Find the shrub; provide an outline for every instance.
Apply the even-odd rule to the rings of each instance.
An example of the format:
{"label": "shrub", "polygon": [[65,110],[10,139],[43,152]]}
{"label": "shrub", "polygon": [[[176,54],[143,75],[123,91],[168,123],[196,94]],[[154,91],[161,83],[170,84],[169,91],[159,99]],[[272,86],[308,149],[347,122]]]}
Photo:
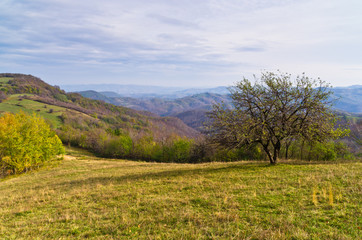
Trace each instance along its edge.
{"label": "shrub", "polygon": [[191,148],[193,143],[193,141],[185,138],[177,138],[170,143],[166,145],[163,146],[163,152],[162,161],[165,162],[174,162],[185,163],[190,161],[191,152]]}
{"label": "shrub", "polygon": [[110,157],[116,157],[121,158],[128,157],[132,148],[133,143],[131,138],[127,135],[122,135],[120,136],[112,137],[108,139],[105,143],[105,145],[104,150],[99,153],[103,155]]}
{"label": "shrub", "polygon": [[35,115],[28,115],[22,112],[23,113],[13,114],[7,113],[0,117],[0,171],[4,172],[5,171],[15,173],[23,172],[42,165],[52,160],[55,156],[64,152],[64,149],[60,140],[53,130],[52,131],[44,119]]}

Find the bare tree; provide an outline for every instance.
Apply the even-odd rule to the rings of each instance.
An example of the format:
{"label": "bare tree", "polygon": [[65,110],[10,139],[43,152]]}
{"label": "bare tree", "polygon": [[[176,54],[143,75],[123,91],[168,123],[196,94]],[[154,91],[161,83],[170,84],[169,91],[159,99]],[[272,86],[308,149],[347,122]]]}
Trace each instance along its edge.
{"label": "bare tree", "polygon": [[233,101],[234,109],[227,109],[222,104],[215,105],[213,110],[208,114],[211,120],[208,129],[208,133],[212,140],[218,144],[233,148],[256,143],[261,145],[269,159],[271,164],[277,163],[283,141],[294,139],[302,139],[309,142],[316,141],[320,141],[341,135],[347,131],[339,129],[335,129],[335,114],[330,110],[331,104],[329,98],[332,93],[330,85],[319,79],[311,79],[303,74],[292,79],[291,74],[266,72],[261,74],[260,80],[255,77],[255,83],[251,83],[248,79],[244,79],[229,89],[231,93],[231,97]]}

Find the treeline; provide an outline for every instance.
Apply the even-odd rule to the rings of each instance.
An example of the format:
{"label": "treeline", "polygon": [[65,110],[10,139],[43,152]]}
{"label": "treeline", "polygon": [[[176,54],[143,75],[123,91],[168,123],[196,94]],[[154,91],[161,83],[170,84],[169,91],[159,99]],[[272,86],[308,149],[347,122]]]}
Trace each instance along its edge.
{"label": "treeline", "polygon": [[105,117],[104,115],[102,120],[97,118],[76,116],[71,114],[63,114],[61,117],[62,123],[61,127],[55,131],[65,145],[79,147],[86,149],[102,157],[136,159],[149,161],[166,162],[197,162],[196,158],[191,159],[193,152],[196,152],[194,139],[190,139],[173,134],[157,135],[146,127],[151,123],[145,122],[135,122],[130,119],[124,118],[120,115],[117,117]]}
{"label": "treeline", "polygon": [[0,117],[0,177],[28,171],[45,165],[54,159],[55,156],[64,152],[64,149],[61,141],[55,133],[44,120],[44,119],[35,115],[28,115],[24,113],[14,114],[6,113]]}
{"label": "treeline", "polygon": [[[60,138],[55,133],[43,119],[35,115],[27,115],[23,113],[15,114],[6,113],[0,119],[0,177],[28,171],[45,165],[51,162],[55,156],[64,152],[62,143],[87,149],[99,156],[113,158],[130,159],[160,162],[189,163],[196,163],[216,161],[222,161],[226,162],[244,160],[267,160],[267,157],[258,144],[234,149],[220,148],[209,142],[207,138],[197,139],[190,139],[172,135],[159,141],[153,137],[151,132],[145,131],[141,134],[134,134],[137,132],[126,132],[121,128],[117,128],[95,118],[89,117],[80,118],[76,116],[68,115],[62,115],[63,126],[57,132]],[[299,159],[313,161],[328,161],[340,158],[349,159],[354,158],[347,146],[341,141],[336,142],[332,141],[323,143],[311,143],[294,140],[283,144],[280,157],[288,159]]]}
{"label": "treeline", "polygon": [[[234,149],[229,149],[218,146],[208,141],[207,137],[192,139],[182,137],[172,134],[165,137],[161,137],[155,138],[152,132],[144,128],[148,123],[144,122],[144,126],[133,125],[137,128],[137,131],[126,131],[124,124],[131,125],[135,123],[124,121],[122,122],[116,119],[111,118],[106,121],[88,117],[81,117],[68,114],[63,114],[61,117],[63,124],[56,132],[64,144],[86,149],[102,157],[130,159],[160,162],[191,163],[195,163],[217,161],[260,160],[267,160],[267,157],[261,147],[257,145],[246,146]],[[349,148],[341,141],[317,142],[303,142],[299,140],[288,141],[284,142],[281,149],[281,158],[288,159],[299,159],[312,161],[328,161],[340,158],[347,159],[353,158]],[[111,122],[115,121],[119,124],[106,124],[107,121]]]}
{"label": "treeline", "polygon": [[[85,98],[76,93],[66,93],[58,88],[49,85],[35,77],[18,74],[0,74],[10,80],[1,82],[0,90],[4,93],[0,98],[6,98],[6,94],[25,93],[36,94],[28,97],[31,99],[71,109],[64,112],[60,117],[62,125],[55,131],[64,144],[83,148],[103,157],[134,159],[150,161],[166,162],[193,163],[215,161],[259,160],[267,159],[260,146],[255,145],[229,150],[215,145],[209,142],[207,136],[199,136],[197,131],[186,127],[180,120],[173,118],[163,118],[146,115],[137,111]],[[283,142],[280,154],[281,158],[311,160],[332,160],[338,158],[353,158],[344,142],[330,142],[320,143],[316,142],[310,143],[294,139],[289,142]],[[24,168],[15,166],[9,159],[16,159],[1,153],[1,171],[20,172],[41,165],[43,160],[33,160],[41,162],[32,164],[24,163]],[[361,139],[359,134],[355,139]],[[5,132],[11,130],[3,128]]]}

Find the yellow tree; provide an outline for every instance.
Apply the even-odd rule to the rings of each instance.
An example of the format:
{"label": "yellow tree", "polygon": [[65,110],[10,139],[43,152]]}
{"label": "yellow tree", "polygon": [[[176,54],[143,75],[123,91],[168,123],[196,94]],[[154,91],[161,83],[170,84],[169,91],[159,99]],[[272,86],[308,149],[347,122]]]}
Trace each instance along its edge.
{"label": "yellow tree", "polygon": [[7,113],[0,117],[0,167],[4,169],[5,168],[17,172],[27,171],[32,168],[40,166],[53,159],[54,156],[63,153],[64,149],[60,140],[56,134],[50,128],[43,118],[39,117],[34,114],[30,116],[22,112],[21,113],[15,114]]}

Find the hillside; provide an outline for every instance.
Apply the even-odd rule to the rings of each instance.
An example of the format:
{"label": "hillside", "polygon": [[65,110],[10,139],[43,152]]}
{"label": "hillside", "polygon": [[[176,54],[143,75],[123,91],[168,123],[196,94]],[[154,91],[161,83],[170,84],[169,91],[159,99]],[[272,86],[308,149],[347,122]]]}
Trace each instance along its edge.
{"label": "hillside", "polygon": [[[143,95],[141,91],[133,95],[126,92],[117,93],[113,92],[97,92],[95,91],[97,87],[93,86],[95,89],[91,88],[92,86],[89,86],[90,91],[79,91],[83,96],[95,99],[100,99],[113,104],[124,106],[139,110],[146,110],[164,116],[172,115],[200,108],[201,109],[211,109],[211,105],[215,102],[223,101],[227,104],[230,104],[230,100],[228,97],[229,92],[227,87],[210,88],[200,89],[187,89],[175,91],[166,96],[158,92],[157,93],[157,88],[151,88],[149,93]],[[337,99],[333,108],[343,111],[357,114],[362,112],[362,85],[354,85],[356,86],[344,87],[339,87],[333,88],[334,96],[333,94],[332,99]],[[83,89],[88,87],[83,86]]]}
{"label": "hillside", "polygon": [[88,154],[68,150],[68,154],[58,166],[8,179],[0,182],[0,239],[7,239],[209,239],[359,239],[361,222],[360,193],[360,177],[362,173],[362,166],[360,162],[330,163],[321,163],[300,162],[294,165],[287,162],[271,167],[265,162],[210,163],[206,164],[175,164],[136,162],[120,160],[96,158]]}
{"label": "hillside", "polygon": [[169,116],[196,109],[211,110],[213,104],[218,103],[224,102],[229,103],[230,101],[227,96],[223,95],[208,93],[199,94],[172,100],[167,100],[158,98],[146,99],[124,98],[114,98],[112,103],[121,106],[125,106],[130,108],[139,110],[143,110],[155,113],[161,116]]}
{"label": "hillside", "polygon": [[228,95],[223,95],[212,93],[203,93],[176,99],[148,98],[115,97],[110,97],[115,94],[107,93],[103,93],[90,90],[79,92],[82,96],[93,99],[101,100],[115,105],[122,106],[141,111],[151,112],[160,116],[171,116],[179,118],[187,125],[197,130],[200,130],[207,119],[206,113],[212,109],[213,104],[218,103],[224,103],[229,107],[231,107],[231,103]]}
{"label": "hillside", "polygon": [[[16,74],[0,74],[0,91],[8,95],[8,99],[3,101],[0,107],[0,111],[17,111],[21,109],[25,111],[29,111],[28,105],[24,106],[13,101],[17,98],[26,100],[34,105],[31,109],[39,112],[43,112],[41,108],[50,109],[58,115],[60,112],[69,111],[73,113],[84,114],[89,117],[106,121],[109,116],[117,117],[121,114],[124,121],[136,123],[133,125],[145,125],[153,131],[169,129],[169,132],[175,133],[187,137],[196,137],[198,133],[185,125],[176,118],[171,118],[149,117],[153,114],[146,113],[147,116],[141,112],[131,109],[106,103],[101,101],[93,100],[83,97],[79,94],[75,93],[68,93],[55,86],[51,86],[39,79],[30,75]],[[135,126],[131,126],[133,129]]]}
{"label": "hillside", "polygon": [[151,98],[150,99],[146,98],[117,97],[110,97],[111,93],[103,93],[91,90],[87,91],[78,92],[83,96],[92,99],[101,100],[115,105],[127,107],[132,109],[146,111],[154,113],[161,116],[173,116],[184,112],[198,109],[207,110],[211,110],[213,104],[218,103],[224,102],[231,107],[230,100],[228,95],[223,95],[211,93],[202,93],[181,98],[173,99]]}
{"label": "hillside", "polygon": [[55,86],[51,86],[40,79],[30,75],[16,74],[0,74],[0,112],[15,112],[23,111],[29,113],[35,112],[46,119],[54,128],[64,144],[85,148],[103,156],[158,160],[167,158],[171,159],[170,155],[161,154],[165,146],[172,149],[172,145],[181,139],[199,139],[200,133],[184,124],[180,119],[173,117],[160,117],[150,113],[113,105],[102,101],[86,98],[77,93],[68,93]]}
{"label": "hillside", "polygon": [[204,109],[195,109],[187,111],[172,115],[182,120],[184,123],[193,128],[202,132],[204,130],[204,126],[205,124],[208,120],[207,114],[208,110]]}
{"label": "hillside", "polygon": [[[204,93],[176,99],[169,99],[153,98],[149,99],[141,98],[115,97],[107,97],[100,93],[93,91],[80,92],[84,96],[101,99],[114,104],[140,110],[145,110],[159,115],[176,117],[180,119],[189,126],[199,131],[203,132],[204,123],[207,122],[207,112],[211,110],[213,104],[224,102],[228,107],[232,107],[230,98],[226,95],[215,94],[211,93]],[[346,137],[343,141],[345,141],[354,153],[361,154],[361,144],[360,142],[362,138],[361,132],[362,120],[362,115],[354,113],[353,112],[359,112],[362,105],[362,86],[352,86],[354,87],[342,88],[334,88],[334,94],[332,98],[336,100],[334,107],[341,119],[341,123],[348,126],[351,130],[350,137]],[[346,109],[352,112],[343,111],[338,109]],[[109,92],[107,96],[112,96]]]}
{"label": "hillside", "polygon": [[354,86],[342,88],[335,88],[333,89],[334,93],[334,98],[337,99],[334,106],[337,109],[352,113],[358,113],[362,114],[362,86],[360,85],[356,85],[358,86]]}
{"label": "hillside", "polygon": [[[195,129],[200,130],[207,119],[206,113],[212,109],[212,104],[224,102],[228,107],[232,108],[231,100],[228,95],[224,95],[212,93],[203,93],[175,99],[149,98],[140,98],[122,97],[118,94],[110,92],[104,93],[93,91],[84,91],[79,93],[83,96],[94,99],[102,100],[116,105],[128,107],[132,109],[141,110],[151,112],[161,116],[174,116],[180,119],[189,126]],[[335,99],[333,108],[345,115],[358,116],[358,113],[362,113],[362,86],[354,86],[352,87],[343,87],[333,88],[334,94],[331,99]]]}

